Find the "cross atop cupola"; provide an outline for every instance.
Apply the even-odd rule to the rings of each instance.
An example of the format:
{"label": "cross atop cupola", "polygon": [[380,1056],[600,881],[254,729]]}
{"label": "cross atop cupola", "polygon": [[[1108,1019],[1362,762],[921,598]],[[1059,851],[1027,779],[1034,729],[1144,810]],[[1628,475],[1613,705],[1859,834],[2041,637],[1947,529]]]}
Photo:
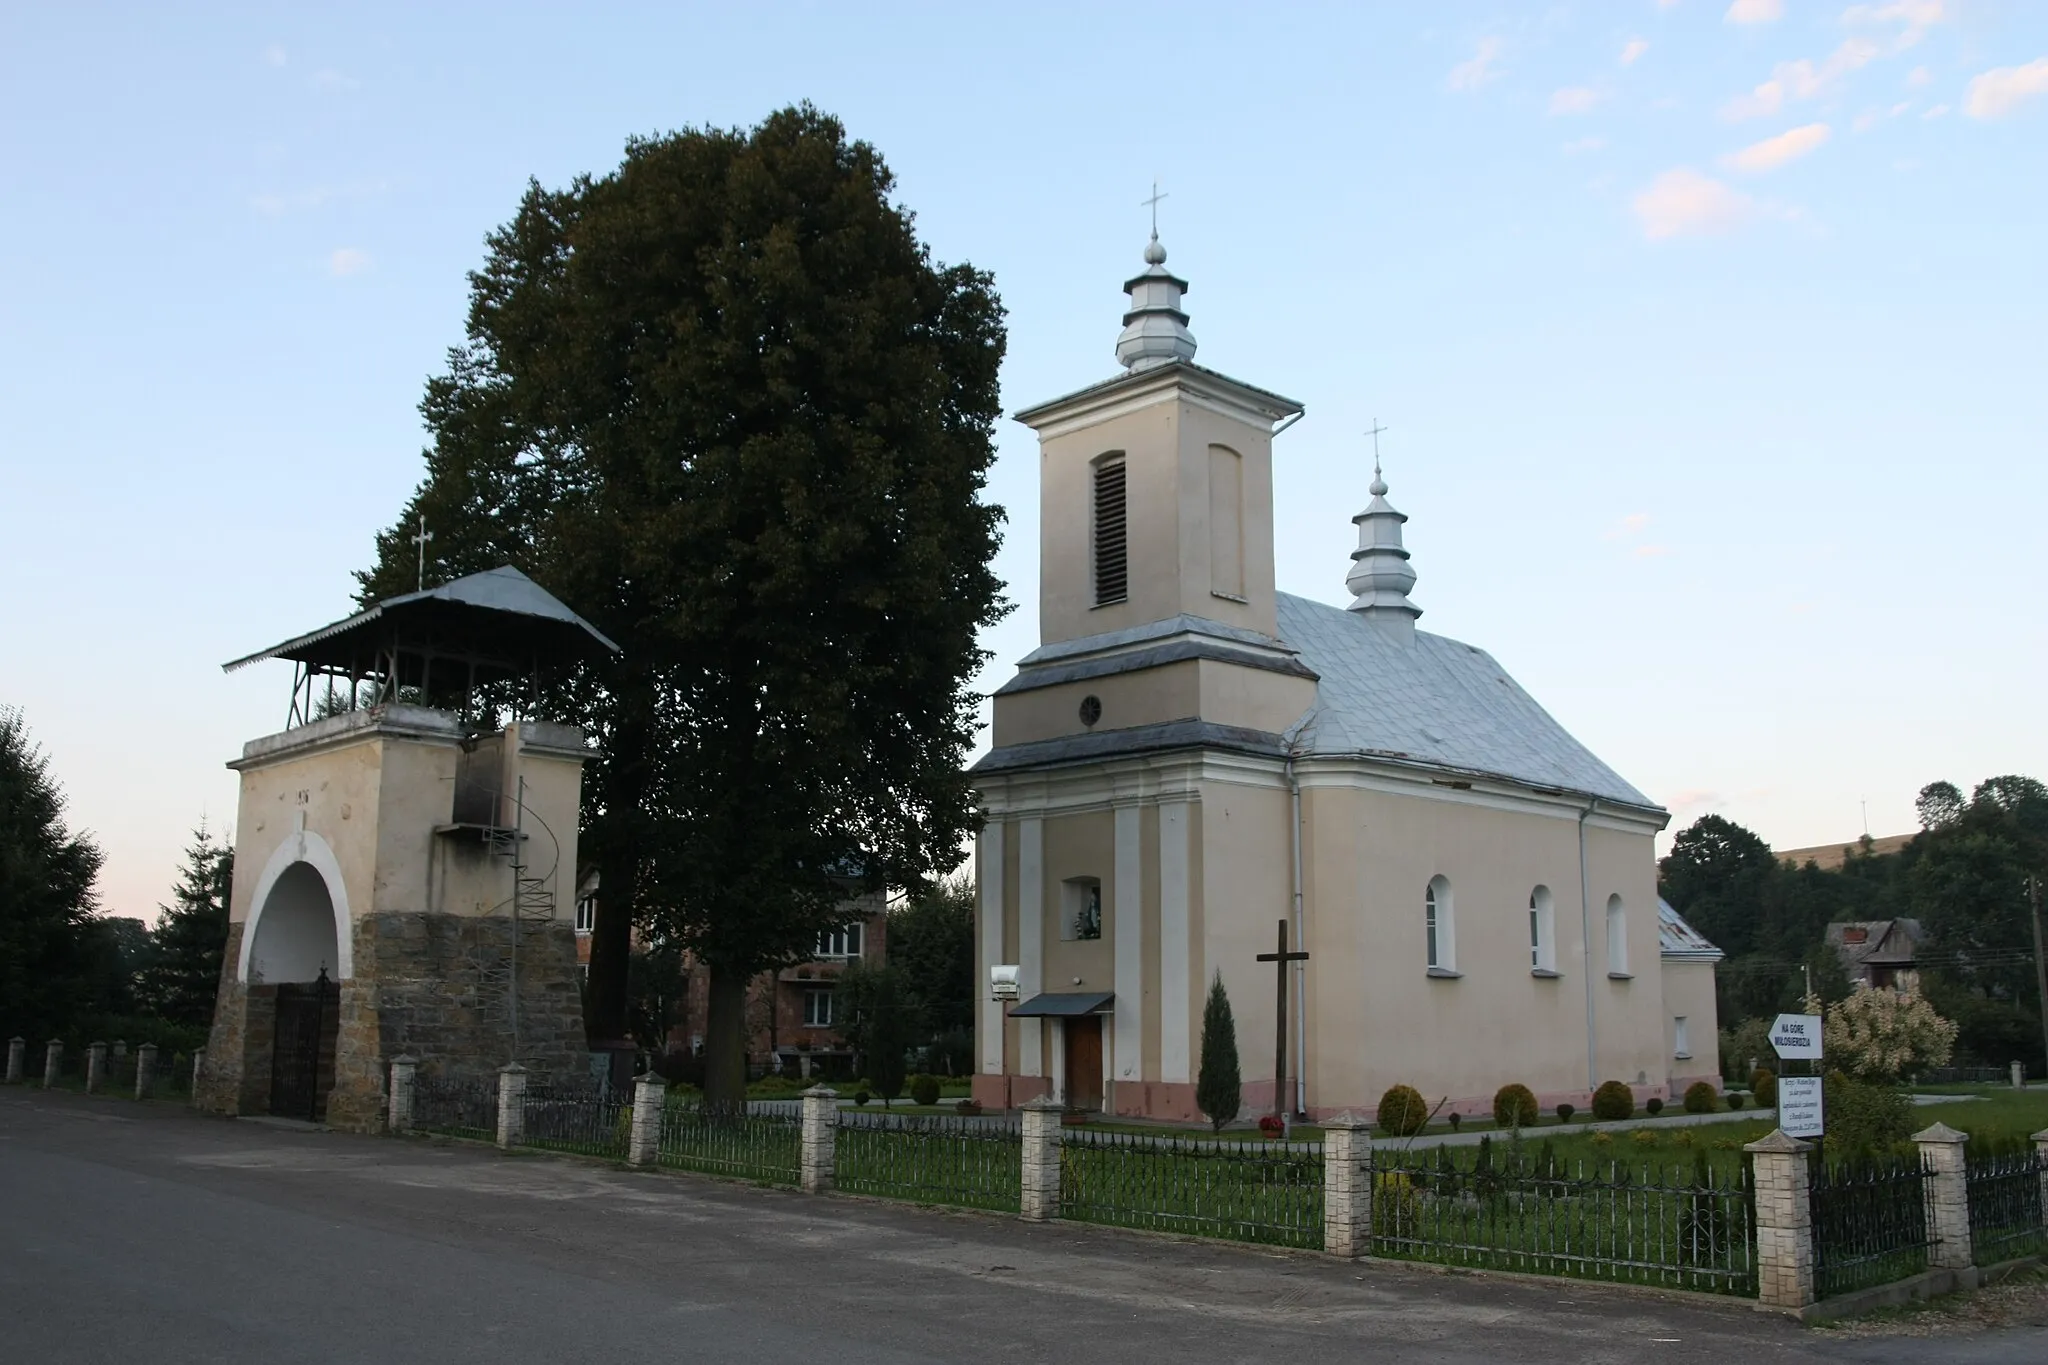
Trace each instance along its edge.
{"label": "cross atop cupola", "polygon": [[1139,371],[1176,361],[1192,361],[1197,343],[1187,327],[1188,317],[1181,309],[1181,300],[1190,285],[1164,268],[1167,255],[1157,232],[1157,203],[1164,198],[1155,185],[1153,196],[1145,202],[1153,211],[1152,235],[1143,255],[1148,269],[1124,283],[1131,305],[1124,317],[1124,326],[1116,345],[1117,358],[1128,370]]}

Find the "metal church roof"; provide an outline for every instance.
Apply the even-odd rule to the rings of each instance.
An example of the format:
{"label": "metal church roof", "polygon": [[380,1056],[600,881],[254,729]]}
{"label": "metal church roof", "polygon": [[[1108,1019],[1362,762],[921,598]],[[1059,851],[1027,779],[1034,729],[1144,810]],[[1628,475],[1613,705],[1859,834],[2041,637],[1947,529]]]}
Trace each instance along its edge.
{"label": "metal church roof", "polygon": [[1665,959],[1716,962],[1724,957],[1723,952],[1695,929],[1663,897],[1658,897],[1660,954]]}
{"label": "metal church roof", "polygon": [[506,565],[417,592],[389,598],[357,614],[223,665],[230,672],[254,663],[279,658],[340,669],[372,655],[379,642],[395,631],[425,642],[430,640],[436,653],[472,655],[483,658],[508,658],[538,650],[581,657],[603,651],[619,653],[619,646],[515,567]]}

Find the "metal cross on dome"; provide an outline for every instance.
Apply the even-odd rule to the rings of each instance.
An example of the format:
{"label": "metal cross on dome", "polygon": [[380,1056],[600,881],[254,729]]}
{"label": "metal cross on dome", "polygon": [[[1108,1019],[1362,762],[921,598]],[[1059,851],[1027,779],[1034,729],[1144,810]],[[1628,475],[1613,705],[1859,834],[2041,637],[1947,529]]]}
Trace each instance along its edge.
{"label": "metal cross on dome", "polygon": [[1140,201],[1141,205],[1149,207],[1151,211],[1151,236],[1156,240],[1158,236],[1157,227],[1157,204],[1169,195],[1160,191],[1156,177],[1152,184],[1153,193],[1146,201]]}
{"label": "metal cross on dome", "polygon": [[427,530],[424,515],[419,518],[417,535],[409,539],[419,547],[416,583],[416,590],[424,591],[424,557],[427,544],[435,537]]}
{"label": "metal cross on dome", "polygon": [[1381,471],[1379,444],[1378,438],[1387,428],[1380,424],[1375,416],[1372,420],[1373,424],[1366,433],[1372,439],[1375,464],[1375,473],[1376,477],[1380,475]]}

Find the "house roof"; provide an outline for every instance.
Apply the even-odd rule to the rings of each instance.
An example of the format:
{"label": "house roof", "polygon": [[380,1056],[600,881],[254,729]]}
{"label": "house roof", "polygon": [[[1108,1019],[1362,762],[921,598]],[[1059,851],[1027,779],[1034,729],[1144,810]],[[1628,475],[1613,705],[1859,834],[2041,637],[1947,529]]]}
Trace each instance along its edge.
{"label": "house roof", "polygon": [[1667,901],[1658,897],[1660,956],[1671,960],[1714,962],[1722,960],[1724,953],[1686,921]]}
{"label": "house roof", "polygon": [[1838,922],[1830,923],[1825,930],[1825,941],[1849,966],[1884,966],[1907,967],[1914,965],[1923,931],[1918,919],[1899,917],[1885,920]]}
{"label": "house roof", "polygon": [[1355,612],[1282,592],[1277,596],[1279,635],[1319,677],[1315,703],[1295,728],[1302,751],[1315,756],[1385,758],[1590,795],[1652,811],[1659,808],[1583,746],[1510,678],[1491,656],[1474,646],[1417,630],[1408,641]]}

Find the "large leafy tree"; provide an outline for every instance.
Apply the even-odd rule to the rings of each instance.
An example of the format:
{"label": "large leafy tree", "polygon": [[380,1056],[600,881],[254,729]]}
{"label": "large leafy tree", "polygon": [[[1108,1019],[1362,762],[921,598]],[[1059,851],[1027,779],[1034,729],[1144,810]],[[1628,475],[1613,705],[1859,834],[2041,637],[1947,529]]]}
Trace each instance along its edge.
{"label": "large leafy tree", "polygon": [[158,923],[151,937],[150,951],[138,975],[136,992],[143,1007],[169,1022],[203,1027],[210,1026],[219,987],[224,949],[229,927],[229,897],[233,872],[233,845],[217,840],[203,822],[194,833],[168,905],[160,905]]}
{"label": "large leafy tree", "polygon": [[972,1029],[976,996],[973,885],[966,877],[952,877],[938,883],[929,892],[910,897],[888,915],[887,960],[903,972],[906,993],[916,1007],[926,1034],[934,1037]]}
{"label": "large leafy tree", "polygon": [[625,1037],[631,925],[680,942],[709,966],[707,1094],[734,1103],[744,1094],[744,986],[754,974],[807,957],[819,930],[839,920],[848,887],[917,886],[953,863],[974,818],[963,762],[974,729],[977,630],[1001,615],[1000,585],[989,570],[1003,515],[980,497],[992,459],[1003,315],[988,275],[931,260],[878,152],[806,105],[779,111],[754,130],[699,129],[631,142],[618,168],[553,191],[533,184],[473,275],[467,339],[422,402],[432,440],[426,478],[379,546],[362,594],[374,598],[412,587],[414,519],[428,519],[440,577],[514,562],[617,640],[623,652],[557,683],[551,704],[594,734],[599,753],[586,778],[584,849],[600,873],[588,1009],[594,1038]]}
{"label": "large leafy tree", "polygon": [[98,918],[94,886],[103,856],[89,836],[69,830],[64,820],[64,795],[50,772],[48,757],[31,738],[18,710],[0,707],[0,1034],[39,1038],[63,1031],[88,1013],[104,1008],[118,974],[119,953],[114,936]]}
{"label": "large leafy tree", "polygon": [[1765,917],[1765,899],[1770,882],[1780,867],[1768,844],[1754,832],[1722,816],[1708,814],[1675,835],[1671,850],[1659,863],[1660,892],[1692,925],[1731,956],[1739,956],[1756,949]]}

